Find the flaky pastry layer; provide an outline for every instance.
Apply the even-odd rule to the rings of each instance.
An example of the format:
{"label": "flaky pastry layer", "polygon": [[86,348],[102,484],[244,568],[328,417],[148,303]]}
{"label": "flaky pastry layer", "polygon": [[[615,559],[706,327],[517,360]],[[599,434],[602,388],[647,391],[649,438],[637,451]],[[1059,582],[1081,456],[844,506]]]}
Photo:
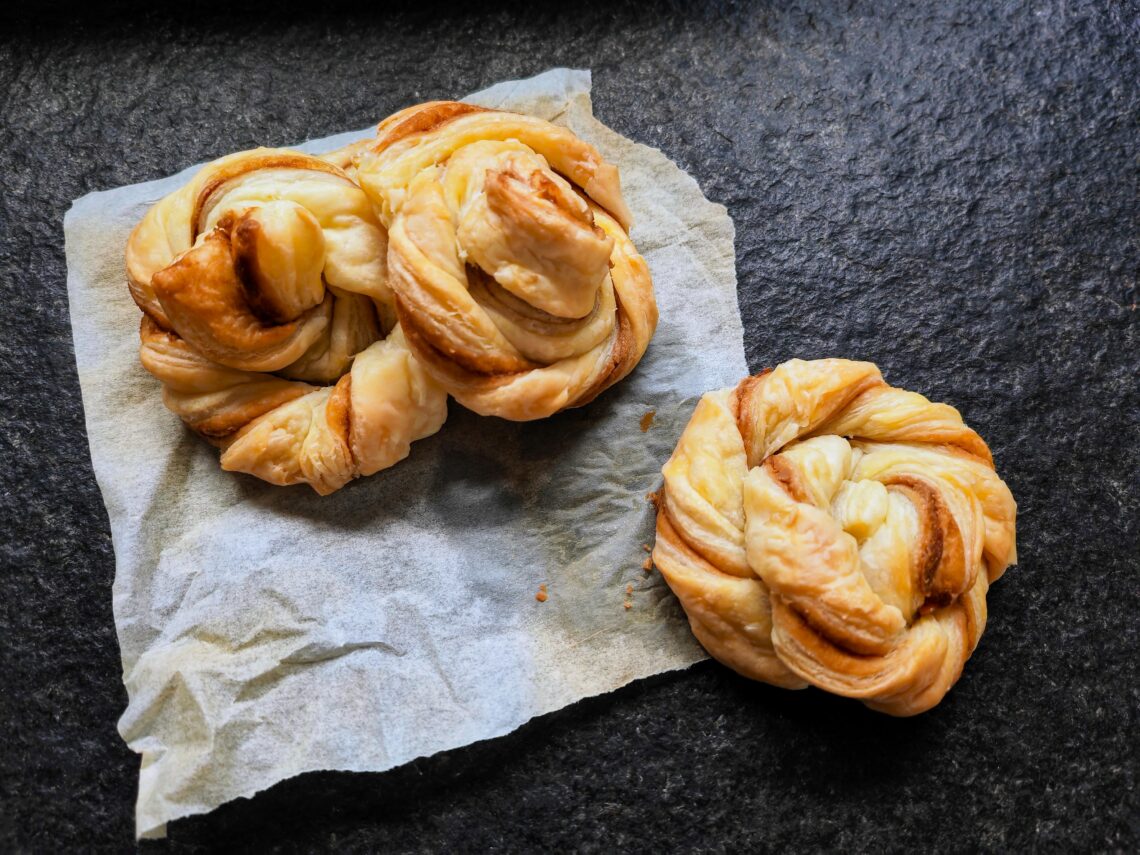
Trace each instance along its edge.
{"label": "flaky pastry layer", "polygon": [[874,364],[837,359],[795,360],[702,398],[664,470],[653,559],[684,607],[696,637],[714,657],[746,676],[791,689],[813,685],[899,717],[919,713],[937,704],[957,680],[985,628],[987,588],[1015,561],[1015,499],[995,471],[988,447],[953,408],[886,384]]}
{"label": "flaky pastry layer", "polygon": [[587,402],[627,375],[643,356],[658,319],[649,269],[628,237],[630,215],[621,194],[617,169],[569,130],[535,118],[452,102],[432,102],[403,110],[380,124],[374,141],[354,153],[357,180],[374,203],[390,233],[389,264],[398,317],[414,353],[434,379],[465,406],[480,413],[516,420],[538,419]]}
{"label": "flaky pastry layer", "polygon": [[334,491],[356,476],[370,474],[404,459],[413,441],[438,431],[446,416],[446,395],[415,360],[395,319],[394,297],[387,280],[387,235],[367,197],[342,166],[351,160],[352,150],[320,158],[285,150],[260,149],[227,156],[204,166],[188,184],[156,203],[132,232],[126,254],[128,285],[143,314],[140,357],[144,367],[164,384],[163,402],[195,431],[223,449],[221,465],[281,485],[308,483],[321,495]]}

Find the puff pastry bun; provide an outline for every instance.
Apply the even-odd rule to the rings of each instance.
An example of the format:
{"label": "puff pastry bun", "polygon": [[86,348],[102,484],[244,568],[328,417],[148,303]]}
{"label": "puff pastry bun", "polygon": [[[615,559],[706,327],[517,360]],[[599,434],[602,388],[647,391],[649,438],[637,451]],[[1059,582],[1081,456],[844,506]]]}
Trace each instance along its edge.
{"label": "puff pastry bun", "polygon": [[459,402],[478,413],[516,420],[538,419],[587,402],[628,374],[641,358],[656,327],[657,312],[649,270],[629,239],[630,214],[622,197],[617,169],[569,130],[535,118],[452,102],[432,102],[405,109],[380,123],[376,138],[356,155],[356,178],[375,204],[390,234],[389,264],[398,315],[411,348],[430,373]]}
{"label": "puff pastry bun", "polygon": [[685,608],[694,633],[711,655],[745,676],[793,689],[809,685],[860,700],[875,709],[902,717],[933,708],[956,681],[986,626],[986,590],[1015,560],[1015,499],[995,472],[989,448],[952,407],[885,384],[874,364],[836,359],[814,361],[795,360],[702,398],[663,472],[665,483],[658,505],[654,561]]}
{"label": "puff pastry bun", "polygon": [[164,403],[196,432],[222,448],[222,468],[249,473],[275,484],[309,483],[320,494],[332,492],[356,476],[374,473],[406,457],[412,441],[438,431],[446,416],[446,395],[414,361],[397,322],[386,270],[387,237],[366,195],[335,161],[284,150],[261,149],[234,154],[206,165],[189,183],[153,206],[131,235],[125,255],[131,296],[143,311],[140,358],[145,368],[164,384]]}

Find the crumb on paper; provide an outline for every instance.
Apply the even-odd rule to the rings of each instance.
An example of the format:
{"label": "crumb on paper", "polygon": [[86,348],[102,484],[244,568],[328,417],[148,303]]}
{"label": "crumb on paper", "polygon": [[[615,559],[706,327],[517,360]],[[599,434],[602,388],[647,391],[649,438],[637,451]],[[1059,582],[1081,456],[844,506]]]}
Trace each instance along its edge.
{"label": "crumb on paper", "polygon": [[633,593],[633,588],[632,583],[628,583],[626,587],[626,594],[628,595],[632,595]]}
{"label": "crumb on paper", "polygon": [[653,562],[652,557],[646,557],[641,566],[643,571],[647,573],[652,572],[653,568]]}
{"label": "crumb on paper", "polygon": [[544,583],[540,584],[538,592],[535,595],[535,599],[539,602],[545,602],[548,598],[547,585]]}
{"label": "crumb on paper", "polygon": [[648,543],[644,543],[643,545],[642,543],[642,548],[646,553],[650,553],[652,552],[652,548]]}
{"label": "crumb on paper", "polygon": [[655,410],[650,409],[640,418],[640,428],[642,432],[647,432],[652,427],[655,416]]}
{"label": "crumb on paper", "polygon": [[623,605],[625,610],[629,610],[632,609],[633,603],[629,600],[624,600]]}

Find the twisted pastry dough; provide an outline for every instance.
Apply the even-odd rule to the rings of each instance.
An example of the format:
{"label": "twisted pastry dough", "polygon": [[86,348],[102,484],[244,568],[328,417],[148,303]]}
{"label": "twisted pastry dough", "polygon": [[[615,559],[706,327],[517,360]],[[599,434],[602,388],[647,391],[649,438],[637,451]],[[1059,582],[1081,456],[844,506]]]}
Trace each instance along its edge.
{"label": "twisted pastry dough", "polygon": [[259,149],[228,156],[204,166],[189,183],[152,207],[130,236],[126,256],[129,288],[143,313],[140,356],[143,366],[164,384],[164,403],[196,432],[223,448],[222,468],[249,473],[275,484],[309,483],[321,495],[336,490],[357,475],[369,475],[406,457],[414,440],[435,433],[446,418],[446,397],[414,360],[396,323],[386,268],[387,238],[366,196],[342,169],[327,160],[284,150]]}
{"label": "twisted pastry dough", "polygon": [[402,110],[379,125],[377,138],[357,156],[357,179],[379,210],[390,236],[389,263],[398,316],[414,352],[434,378],[463,405],[477,412],[517,420],[537,419],[586,403],[628,374],[641,358],[656,327],[657,311],[649,270],[626,233],[631,219],[621,194],[617,169],[567,129],[535,118],[452,102],[433,102]]}
{"label": "twisted pastry dough", "polygon": [[696,637],[712,656],[745,676],[793,689],[809,685],[862,700],[872,708],[903,717],[934,707],[956,681],[986,625],[986,590],[1015,560],[1015,499],[994,470],[989,448],[952,407],[885,384],[874,364],[835,359],[790,362],[702,398],[664,471],[665,485],[659,504],[654,561],[684,606]]}

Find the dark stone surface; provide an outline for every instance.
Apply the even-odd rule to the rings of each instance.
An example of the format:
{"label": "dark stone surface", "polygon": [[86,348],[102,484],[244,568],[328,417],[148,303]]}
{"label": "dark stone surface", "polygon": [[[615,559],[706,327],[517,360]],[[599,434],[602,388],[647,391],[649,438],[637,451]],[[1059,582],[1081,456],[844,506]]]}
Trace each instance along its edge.
{"label": "dark stone surface", "polygon": [[355,13],[319,3],[303,23],[288,23],[281,3],[218,4],[171,19],[136,1],[81,21],[56,14],[57,2],[6,8],[37,19],[0,24],[0,356],[0,538],[0,851],[129,850],[138,763],[114,731],[125,702],[110,609],[113,556],[104,510],[90,468],[68,324],[61,219],[71,200],[88,191],[163,176],[194,162],[260,143],[279,144],[366,124],[413,100],[452,96],[558,64],[594,68],[596,113],[623,134],[662,148],[733,214],[748,355],[753,369],[793,356],[843,355],[877,361],[890,381],[956,404],[987,439],[1020,504],[1020,563],[990,593],[990,627],[964,678],[938,709],[914,720],[896,721],[816,692],[786,693],[745,682],[713,664],[645,682],[531,723],[519,733],[377,775],[313,774],[172,827],[169,841],[144,850],[529,850],[974,849],[1136,850],[1140,825],[1136,784],[1140,589],[1137,292],[1140,263],[1140,31],[1137,5],[1118,2],[890,3],[844,8],[827,0],[806,4],[570,5],[564,13],[496,7],[476,13],[415,4],[415,11]]}

